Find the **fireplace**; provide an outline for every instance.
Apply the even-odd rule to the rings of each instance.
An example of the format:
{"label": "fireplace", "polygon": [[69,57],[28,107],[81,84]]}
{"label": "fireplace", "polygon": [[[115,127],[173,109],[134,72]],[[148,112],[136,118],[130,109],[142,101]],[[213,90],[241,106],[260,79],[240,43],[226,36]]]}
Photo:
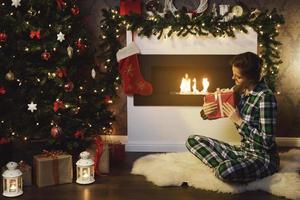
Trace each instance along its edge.
{"label": "fireplace", "polygon": [[[250,28],[247,34],[243,33],[237,32],[235,38],[206,36],[172,37],[162,37],[161,39],[153,38],[139,37],[136,33],[133,41],[137,44],[141,51],[139,59],[142,73],[146,80],[151,82],[154,88],[153,95],[145,97],[137,96],[127,96],[128,143],[126,145],[126,151],[136,151],[141,152],[148,151],[155,152],[186,151],[185,142],[189,135],[194,134],[199,134],[234,144],[239,144],[240,138],[235,126],[229,119],[225,118],[214,120],[202,120],[199,113],[201,109],[202,103],[203,95],[174,95],[174,93],[179,92],[181,79],[188,73],[192,81],[195,76],[197,83],[197,88],[202,91],[202,79],[205,75],[210,83],[208,91],[213,92],[217,87],[224,88],[234,86],[231,78],[232,74],[229,62],[233,55],[247,51],[257,53],[257,33]],[[127,44],[132,43],[132,38],[131,32],[127,31]]]}
{"label": "fireplace", "polygon": [[213,92],[218,88],[228,88],[232,87],[234,83],[231,78],[232,76],[230,61],[234,55],[140,55],[139,59],[140,63],[141,71],[145,79],[153,85],[153,94],[150,96],[146,96],[134,95],[134,105],[137,106],[203,106],[203,97],[204,93],[195,93],[191,92],[186,94],[180,94],[180,85],[183,77],[185,77],[187,73],[191,82],[191,89],[195,80],[196,87],[200,92],[203,88],[202,83],[203,78],[207,78],[209,82],[208,92]]}

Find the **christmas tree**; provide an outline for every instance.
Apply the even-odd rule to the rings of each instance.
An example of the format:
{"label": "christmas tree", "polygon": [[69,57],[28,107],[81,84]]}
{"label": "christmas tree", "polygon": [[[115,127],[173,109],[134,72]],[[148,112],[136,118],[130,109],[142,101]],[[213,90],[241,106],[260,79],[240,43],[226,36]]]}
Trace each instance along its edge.
{"label": "christmas tree", "polygon": [[[0,6],[0,96],[0,139],[4,141],[18,141],[27,142],[38,139],[48,141],[50,149],[58,149],[70,152],[76,149],[84,149],[91,140],[93,135],[110,132],[114,117],[107,107],[115,93],[113,84],[109,81],[109,77],[103,78],[103,73],[94,63],[94,51],[89,42],[88,34],[84,25],[84,17],[79,8],[77,0],[3,0]],[[106,60],[107,66],[111,60]]]}

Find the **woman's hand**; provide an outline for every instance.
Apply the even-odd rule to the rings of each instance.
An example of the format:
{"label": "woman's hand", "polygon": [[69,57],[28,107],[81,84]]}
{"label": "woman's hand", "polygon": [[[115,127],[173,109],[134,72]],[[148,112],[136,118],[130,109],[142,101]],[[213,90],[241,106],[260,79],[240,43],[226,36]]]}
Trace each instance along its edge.
{"label": "woman's hand", "polygon": [[225,103],[221,106],[223,106],[223,110],[226,116],[227,116],[236,124],[240,126],[243,121],[237,108],[235,108],[228,103]]}
{"label": "woman's hand", "polygon": [[206,116],[214,112],[215,110],[216,112],[217,106],[218,105],[214,102],[210,102],[212,103],[204,103],[203,106],[203,111]]}

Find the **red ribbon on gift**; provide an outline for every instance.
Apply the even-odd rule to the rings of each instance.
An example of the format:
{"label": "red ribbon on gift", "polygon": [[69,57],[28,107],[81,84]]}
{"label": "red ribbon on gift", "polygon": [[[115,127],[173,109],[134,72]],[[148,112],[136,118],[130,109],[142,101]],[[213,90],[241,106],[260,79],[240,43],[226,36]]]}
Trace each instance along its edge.
{"label": "red ribbon on gift", "polygon": [[94,140],[96,147],[96,154],[94,160],[94,169],[96,174],[99,175],[100,175],[100,172],[98,167],[100,160],[102,154],[104,149],[104,143],[101,138],[102,137],[95,137]]}
{"label": "red ribbon on gift", "polygon": [[37,39],[40,39],[40,31],[31,31],[30,33],[30,37],[32,40],[35,36]]}
{"label": "red ribbon on gift", "polygon": [[62,8],[65,4],[64,0],[56,0],[57,5],[57,9],[59,10],[63,9]]}
{"label": "red ribbon on gift", "polygon": [[47,157],[51,157],[53,160],[53,176],[54,182],[55,184],[59,184],[59,166],[58,157],[59,155],[63,155],[65,153],[62,151],[51,151],[43,150],[43,154],[40,156]]}

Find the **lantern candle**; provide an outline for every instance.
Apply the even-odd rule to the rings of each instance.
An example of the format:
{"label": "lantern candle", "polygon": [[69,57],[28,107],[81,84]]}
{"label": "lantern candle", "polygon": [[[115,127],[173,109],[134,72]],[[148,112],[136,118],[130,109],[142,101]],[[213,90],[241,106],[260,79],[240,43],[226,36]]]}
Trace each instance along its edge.
{"label": "lantern candle", "polygon": [[3,179],[3,196],[10,197],[15,197],[23,194],[23,190],[22,172],[18,169],[17,168],[18,164],[15,162],[10,162],[6,165],[7,169],[2,175]]}

